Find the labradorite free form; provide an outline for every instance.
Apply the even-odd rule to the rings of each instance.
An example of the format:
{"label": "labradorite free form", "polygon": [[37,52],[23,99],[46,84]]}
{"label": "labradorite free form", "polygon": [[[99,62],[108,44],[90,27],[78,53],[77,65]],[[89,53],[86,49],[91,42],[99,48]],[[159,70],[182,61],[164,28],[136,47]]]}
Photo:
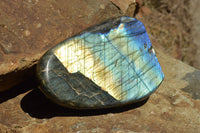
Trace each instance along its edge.
{"label": "labradorite free form", "polygon": [[37,72],[41,85],[42,92],[50,99],[60,105],[67,107],[81,109],[104,108],[108,107],[119,106],[130,103],[136,102],[149,96],[154,92],[161,83],[164,77],[164,75],[151,44],[150,40],[142,23],[134,18],[128,17],[118,17],[120,18],[115,18],[101,24],[92,27],[75,36],[63,41],[45,53],[39,62],[37,68]]}

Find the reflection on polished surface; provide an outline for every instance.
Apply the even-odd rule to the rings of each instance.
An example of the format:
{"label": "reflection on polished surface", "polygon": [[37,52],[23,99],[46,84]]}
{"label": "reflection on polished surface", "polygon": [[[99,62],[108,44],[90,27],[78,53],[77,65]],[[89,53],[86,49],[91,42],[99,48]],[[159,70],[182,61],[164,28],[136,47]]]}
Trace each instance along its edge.
{"label": "reflection on polished surface", "polygon": [[102,108],[122,105],[138,101],[147,97],[155,91],[162,81],[164,77],[164,75],[162,71],[144,26],[141,22],[133,18],[127,17],[122,17],[113,19],[89,29],[76,36],[67,39],[50,50],[43,56],[38,65],[38,75],[42,85],[41,89],[50,99],[63,106],[75,108]]}

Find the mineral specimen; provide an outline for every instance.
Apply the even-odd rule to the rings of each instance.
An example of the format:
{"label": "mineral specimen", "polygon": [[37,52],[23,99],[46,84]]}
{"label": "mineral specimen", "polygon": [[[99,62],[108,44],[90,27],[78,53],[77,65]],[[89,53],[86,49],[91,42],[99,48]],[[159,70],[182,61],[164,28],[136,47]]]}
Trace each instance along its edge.
{"label": "mineral specimen", "polygon": [[90,28],[77,35],[65,40],[46,52],[39,62],[37,68],[37,72],[41,85],[42,92],[50,99],[60,105],[67,107],[81,109],[91,109],[104,108],[124,105],[142,100],[146,98],[156,90],[161,83],[164,77],[164,75],[151,44],[150,40],[142,23],[134,18],[128,17],[118,17],[120,18],[115,18]]}

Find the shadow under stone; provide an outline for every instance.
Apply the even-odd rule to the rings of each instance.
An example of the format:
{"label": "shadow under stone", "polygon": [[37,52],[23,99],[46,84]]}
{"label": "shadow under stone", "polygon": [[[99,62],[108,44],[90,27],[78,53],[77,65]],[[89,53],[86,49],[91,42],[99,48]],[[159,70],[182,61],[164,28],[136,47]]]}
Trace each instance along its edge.
{"label": "shadow under stone", "polygon": [[23,98],[21,101],[21,106],[24,112],[28,113],[31,117],[39,118],[39,119],[56,117],[57,116],[86,116],[101,115],[109,113],[118,113],[129,110],[137,108],[145,104],[148,100],[148,98],[145,99],[145,100],[135,103],[119,107],[118,107],[103,109],[80,110],[63,107],[56,104],[52,102],[48,99],[45,96],[39,89],[35,89],[33,90],[25,96]]}
{"label": "shadow under stone", "polygon": [[32,78],[29,78],[21,83],[13,87],[6,91],[0,92],[0,104],[19,95],[28,91],[34,88],[36,88],[37,82],[35,79],[34,75]]}

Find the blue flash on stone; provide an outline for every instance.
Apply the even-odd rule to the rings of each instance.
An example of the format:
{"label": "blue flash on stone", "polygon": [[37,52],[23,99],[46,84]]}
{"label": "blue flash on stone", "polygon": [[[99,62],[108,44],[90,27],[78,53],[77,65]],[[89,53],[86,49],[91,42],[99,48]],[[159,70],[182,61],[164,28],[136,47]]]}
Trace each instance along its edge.
{"label": "blue flash on stone", "polygon": [[37,66],[37,73],[42,86],[41,89],[44,94],[50,99],[59,104],[66,107],[81,109],[89,109],[104,108],[124,105],[130,103],[136,102],[146,98],[156,90],[163,80],[164,76],[154,50],[152,46],[143,24],[135,18],[127,17],[119,17],[107,21],[103,23],[90,28],[77,35],[66,40],[60,43],[51,49],[42,57]]}

